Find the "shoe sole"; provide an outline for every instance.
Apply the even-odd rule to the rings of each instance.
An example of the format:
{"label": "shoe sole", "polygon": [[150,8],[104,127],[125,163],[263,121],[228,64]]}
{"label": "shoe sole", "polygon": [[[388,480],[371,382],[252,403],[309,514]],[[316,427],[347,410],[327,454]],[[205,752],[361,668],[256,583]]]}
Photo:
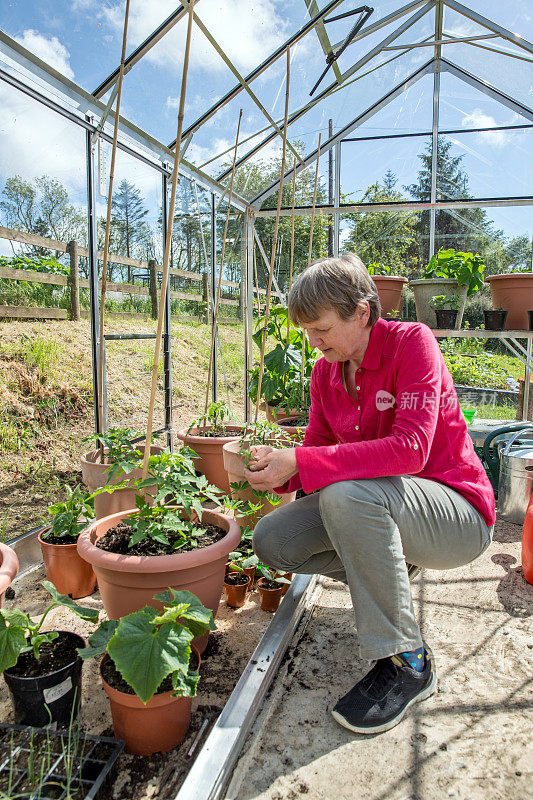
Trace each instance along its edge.
{"label": "shoe sole", "polygon": [[437,685],[437,675],[433,673],[431,682],[421,693],[417,695],[392,719],[381,725],[370,727],[359,727],[351,724],[340,714],[334,710],[331,711],[332,716],[340,725],[349,730],[356,733],[367,734],[373,734],[385,732],[400,723],[408,709],[417,702],[422,701],[428,698],[436,691]]}

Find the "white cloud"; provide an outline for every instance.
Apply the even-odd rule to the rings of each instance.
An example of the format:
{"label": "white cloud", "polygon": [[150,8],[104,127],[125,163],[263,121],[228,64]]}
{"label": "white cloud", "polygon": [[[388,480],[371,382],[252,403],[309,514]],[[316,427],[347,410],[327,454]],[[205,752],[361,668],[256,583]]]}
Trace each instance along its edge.
{"label": "white cloud", "polygon": [[508,132],[497,130],[497,129],[498,125],[494,118],[486,114],[481,109],[477,108],[470,113],[464,116],[461,124],[463,128],[467,129],[471,128],[494,127],[496,130],[479,132],[476,137],[482,142],[497,147],[503,147],[509,140]]}
{"label": "white cloud", "polygon": [[22,37],[15,37],[15,40],[39,58],[68,78],[73,79],[74,73],[70,66],[69,60],[71,55],[67,49],[55,36],[48,38],[32,29],[28,29],[23,32]]}
{"label": "white cloud", "polygon": [[[286,39],[286,23],[277,12],[275,3],[271,0],[227,0],[223,3],[218,0],[202,0],[197,9],[198,16],[239,70],[246,72],[256,66]],[[128,32],[128,50],[143,41],[165,19],[176,10],[176,0],[151,0],[151,3],[140,3],[131,7]],[[181,72],[187,23],[184,18],[143,58],[153,64]],[[227,71],[227,67],[198,28],[194,25],[189,65],[209,71]],[[102,8],[101,14],[115,31],[123,33],[123,3],[112,7]]]}

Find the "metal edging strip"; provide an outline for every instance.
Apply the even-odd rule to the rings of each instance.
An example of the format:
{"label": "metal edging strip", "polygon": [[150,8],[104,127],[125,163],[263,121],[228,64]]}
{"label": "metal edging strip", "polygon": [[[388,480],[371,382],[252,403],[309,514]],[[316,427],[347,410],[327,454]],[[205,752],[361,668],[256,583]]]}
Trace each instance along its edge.
{"label": "metal edging strip", "polygon": [[32,529],[10,541],[6,542],[15,552],[19,561],[19,570],[13,582],[14,585],[21,578],[43,563],[41,548],[38,540],[38,536],[48,525],[42,525]]}
{"label": "metal edging strip", "polygon": [[313,594],[317,584],[317,577],[297,573],[278,610],[275,614],[205,742],[175,800],[218,800],[231,777],[231,773],[264,698],[275,676],[300,620],[310,601],[314,604]]}

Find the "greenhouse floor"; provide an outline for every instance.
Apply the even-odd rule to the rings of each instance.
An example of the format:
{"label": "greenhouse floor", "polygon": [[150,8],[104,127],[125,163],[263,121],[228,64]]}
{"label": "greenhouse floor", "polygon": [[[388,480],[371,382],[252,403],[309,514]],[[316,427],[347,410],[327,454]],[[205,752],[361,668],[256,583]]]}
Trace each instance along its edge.
{"label": "greenhouse floor", "polygon": [[[533,645],[531,626],[533,587],[526,583],[520,568],[521,527],[497,520],[493,544],[475,563],[449,572],[423,571],[413,584],[414,601],[425,639],[433,650],[439,679],[439,691],[425,702],[415,705],[400,725],[383,734],[369,737],[354,735],[337,725],[329,713],[332,706],[369,667],[357,657],[357,642],[348,590],[343,584],[327,579],[313,609],[304,617],[250,733],[224,792],[215,796],[229,800],[415,800],[525,800],[533,797],[532,701]],[[184,758],[206,715],[218,716],[273,616],[259,610],[256,592],[242,609],[233,612],[222,601],[214,634],[203,659],[198,697],[193,701],[192,726],[183,745],[169,754],[145,758],[123,754],[112,782],[105,790],[101,800],[174,800],[194,760]],[[97,664],[90,660],[84,667],[82,724],[89,733],[112,735],[110,709],[97,674]],[[36,615],[45,608],[45,592],[39,585],[45,574],[42,565],[15,582],[16,598],[5,602],[5,608],[21,607]],[[87,636],[93,627],[57,608],[49,615],[47,628],[73,628]],[[7,723],[13,720],[6,685],[0,681],[0,718]],[[81,603],[101,608],[98,593]]]}
{"label": "greenhouse floor", "polygon": [[521,527],[498,520],[492,545],[475,563],[445,573],[425,570],[413,583],[415,605],[425,638],[434,653],[439,680],[438,694],[413,707],[400,725],[385,733],[371,737],[352,734],[338,725],[329,714],[331,707],[368,669],[358,657],[348,590],[344,585],[328,579],[303,638],[295,644],[250,737],[225,796],[227,800],[381,800],[523,800],[533,797],[533,693],[533,640],[532,633],[533,587],[525,582],[520,567]]}

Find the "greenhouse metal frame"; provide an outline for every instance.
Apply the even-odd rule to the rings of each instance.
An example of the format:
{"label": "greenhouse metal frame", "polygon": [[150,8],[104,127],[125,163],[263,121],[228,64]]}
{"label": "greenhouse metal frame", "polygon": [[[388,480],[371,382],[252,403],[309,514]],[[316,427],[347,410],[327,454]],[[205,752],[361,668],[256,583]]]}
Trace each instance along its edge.
{"label": "greenhouse metal frame", "polygon": [[[316,211],[333,219],[333,255],[339,254],[340,220],[343,214],[362,211],[430,211],[429,254],[435,253],[437,210],[532,205],[533,195],[463,200],[442,200],[437,194],[437,158],[431,159],[431,195],[427,202],[341,203],[341,146],[343,142],[384,139],[403,139],[414,136],[430,136],[432,157],[436,152],[439,133],[454,133],[439,128],[441,74],[447,72],[533,124],[533,109],[448,59],[442,51],[450,44],[478,45],[510,58],[533,63],[533,44],[455,0],[415,0],[372,23],[371,10],[364,5],[348,14],[360,13],[364,24],[352,37],[349,44],[359,42],[386,27],[396,27],[341,73],[335,56],[345,49],[346,42],[331,44],[326,31],[327,17],[346,4],[344,0],[333,0],[320,10],[314,0],[305,0],[310,19],[248,75],[242,76],[195,13],[194,20],[237,79],[235,86],[183,131],[179,173],[209,192],[212,238],[210,283],[213,297],[216,290],[216,212],[226,195],[230,168],[213,177],[186,160],[186,151],[195,135],[218,111],[245,90],[269,124],[253,136],[265,133],[262,140],[236,159],[236,167],[242,166],[283,133],[284,120],[274,120],[252,90],[253,82],[285,54],[288,47],[315,33],[335,79],[299,109],[290,109],[287,127],[287,144],[298,157],[296,175],[316,161],[317,148],[303,156],[297,155],[289,140],[291,125],[360,74],[363,67],[387,50],[402,54],[418,48],[432,50],[431,58],[382,96],[377,98],[322,144],[319,155],[334,152],[333,191],[327,204],[318,204]],[[98,397],[98,270],[95,203],[95,149],[97,138],[112,142],[110,127],[114,118],[112,107],[116,92],[119,69],[115,69],[91,94],[45,63],[13,39],[0,31],[0,79],[84,129],[86,137],[87,202],[94,398]],[[354,131],[426,75],[433,75],[432,129],[421,132],[350,138]],[[230,203],[234,210],[243,214],[245,246],[243,256],[247,304],[245,324],[245,369],[251,365],[251,350],[254,243],[255,239],[268,274],[269,260],[254,225],[254,219],[275,215],[274,209],[262,208],[265,201],[280,188],[279,178],[248,199],[234,192]],[[119,125],[118,148],[152,168],[161,175],[164,241],[168,187],[174,156],[175,140],[165,145],[121,116]],[[181,5],[126,58],[125,77],[135,66],[188,12],[189,4],[182,0]],[[166,408],[165,429],[170,436],[172,429],[172,390],[170,374],[170,296],[167,290],[164,353]],[[444,8],[450,9],[487,32],[473,36],[452,37],[443,30]],[[433,39],[402,44],[393,44],[426,15],[434,15]],[[530,129],[533,125],[525,123],[511,126],[468,128],[468,132]],[[493,47],[495,40],[509,43],[521,51],[509,53]],[[297,205],[296,215],[310,215],[311,205]],[[293,179],[293,167],[284,171],[283,184]],[[216,397],[216,355],[215,351],[213,390]],[[283,302],[283,294],[274,280],[275,291]],[[280,213],[286,217],[293,211],[285,206]],[[101,100],[111,89],[107,105]],[[386,61],[370,70],[378,71]]]}

